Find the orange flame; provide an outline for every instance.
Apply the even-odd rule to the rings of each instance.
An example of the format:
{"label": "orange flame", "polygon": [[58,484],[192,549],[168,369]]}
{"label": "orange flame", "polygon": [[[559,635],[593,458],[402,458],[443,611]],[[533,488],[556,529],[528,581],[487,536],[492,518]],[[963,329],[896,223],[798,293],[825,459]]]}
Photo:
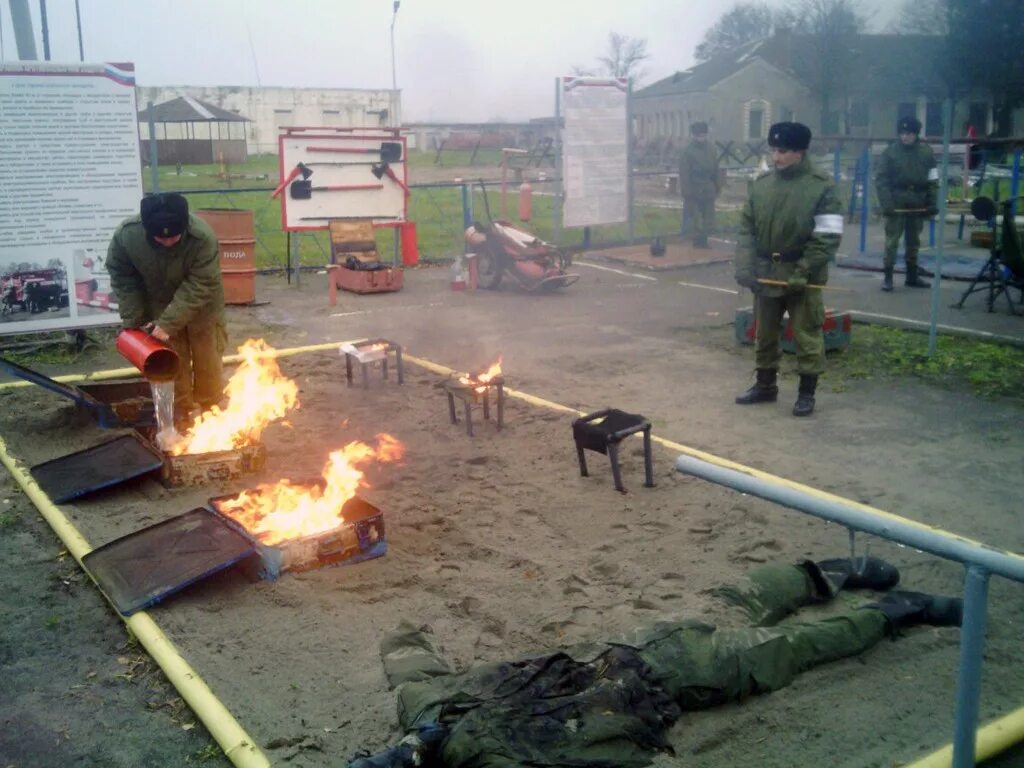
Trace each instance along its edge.
{"label": "orange flame", "polygon": [[228,450],[257,442],[266,426],[283,416],[298,405],[296,383],[282,374],[275,358],[271,356],[275,350],[262,340],[250,339],[238,349],[243,359],[224,390],[229,402],[224,409],[216,406],[200,415],[182,437],[167,448],[172,455],[193,454]]}
{"label": "orange flame", "polygon": [[363,472],[359,467],[372,460],[387,462],[399,460],[404,452],[403,444],[388,434],[378,434],[376,448],[359,441],[352,442],[331,453],[322,473],[326,485],[295,485],[286,479],[277,483],[261,484],[255,489],[243,492],[235,498],[217,503],[219,511],[237,521],[261,541],[268,545],[333,530],[344,522],[341,509],[345,502],[353,496],[359,487],[364,486]]}
{"label": "orange flame", "polygon": [[490,382],[497,376],[502,374],[502,370],[501,366],[502,358],[500,358],[483,373],[471,377],[466,374],[460,375],[458,380],[461,385],[473,387],[476,392],[483,393],[488,388],[485,386],[477,386],[480,384],[485,385]]}

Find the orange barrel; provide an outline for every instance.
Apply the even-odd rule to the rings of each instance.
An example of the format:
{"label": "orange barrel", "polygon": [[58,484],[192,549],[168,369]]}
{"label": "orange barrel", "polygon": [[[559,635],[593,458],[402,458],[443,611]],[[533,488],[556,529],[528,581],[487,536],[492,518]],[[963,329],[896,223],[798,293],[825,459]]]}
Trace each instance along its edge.
{"label": "orange barrel", "polygon": [[171,381],[176,377],[179,365],[179,359],[175,351],[143,331],[136,329],[127,329],[120,332],[116,340],[116,348],[125,358],[141,371],[149,381]]}
{"label": "orange barrel", "polygon": [[407,221],[400,224],[400,234],[402,259],[403,265],[410,266],[418,264],[418,252],[416,228],[416,223]]}
{"label": "orange barrel", "polygon": [[224,286],[226,304],[249,304],[255,300],[255,276],[256,272],[255,255],[254,212],[248,209],[196,209],[195,214],[209,225],[216,235],[219,243],[220,263]]}

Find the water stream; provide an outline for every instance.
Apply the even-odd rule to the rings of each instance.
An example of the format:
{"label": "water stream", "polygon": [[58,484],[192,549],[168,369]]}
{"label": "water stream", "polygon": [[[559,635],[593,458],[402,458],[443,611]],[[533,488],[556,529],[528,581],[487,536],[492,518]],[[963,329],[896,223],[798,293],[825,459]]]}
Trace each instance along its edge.
{"label": "water stream", "polygon": [[157,425],[156,441],[158,445],[165,450],[182,438],[177,431],[174,422],[174,381],[160,382],[150,381]]}

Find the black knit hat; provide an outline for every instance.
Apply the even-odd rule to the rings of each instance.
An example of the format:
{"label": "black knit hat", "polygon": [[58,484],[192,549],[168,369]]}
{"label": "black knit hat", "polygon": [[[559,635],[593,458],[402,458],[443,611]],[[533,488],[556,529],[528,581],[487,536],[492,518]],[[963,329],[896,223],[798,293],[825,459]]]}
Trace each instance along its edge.
{"label": "black knit hat", "polygon": [[912,133],[916,135],[919,135],[921,131],[921,122],[915,118],[909,117],[904,117],[899,119],[897,126],[897,133]]}
{"label": "black knit hat", "polygon": [[768,143],[770,147],[792,151],[808,149],[812,135],[810,129],[805,125],[795,122],[780,122],[772,125],[769,130]]}
{"label": "black knit hat", "polygon": [[175,193],[161,193],[163,194],[148,195],[142,199],[140,206],[141,221],[146,232],[149,237],[173,237],[184,232],[188,224],[189,212],[187,199],[182,195]]}
{"label": "black knit hat", "polygon": [[690,127],[690,131],[691,135],[706,135],[708,132],[708,126],[706,122],[693,122]]}

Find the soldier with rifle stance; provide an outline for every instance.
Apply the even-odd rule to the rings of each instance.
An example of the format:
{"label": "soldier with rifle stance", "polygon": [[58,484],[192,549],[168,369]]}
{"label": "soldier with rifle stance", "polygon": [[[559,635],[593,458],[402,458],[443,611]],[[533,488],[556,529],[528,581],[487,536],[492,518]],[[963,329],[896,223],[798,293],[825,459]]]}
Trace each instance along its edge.
{"label": "soldier with rifle stance", "polygon": [[885,224],[884,276],[881,289],[886,292],[893,291],[893,274],[900,237],[904,237],[906,272],[904,286],[914,288],[927,288],[930,284],[920,278],[918,260],[921,233],[925,220],[937,214],[938,173],[933,151],[929,145],[920,141],[921,124],[916,118],[904,117],[897,122],[898,140],[889,145],[881,156],[876,177],[877,192]]}

